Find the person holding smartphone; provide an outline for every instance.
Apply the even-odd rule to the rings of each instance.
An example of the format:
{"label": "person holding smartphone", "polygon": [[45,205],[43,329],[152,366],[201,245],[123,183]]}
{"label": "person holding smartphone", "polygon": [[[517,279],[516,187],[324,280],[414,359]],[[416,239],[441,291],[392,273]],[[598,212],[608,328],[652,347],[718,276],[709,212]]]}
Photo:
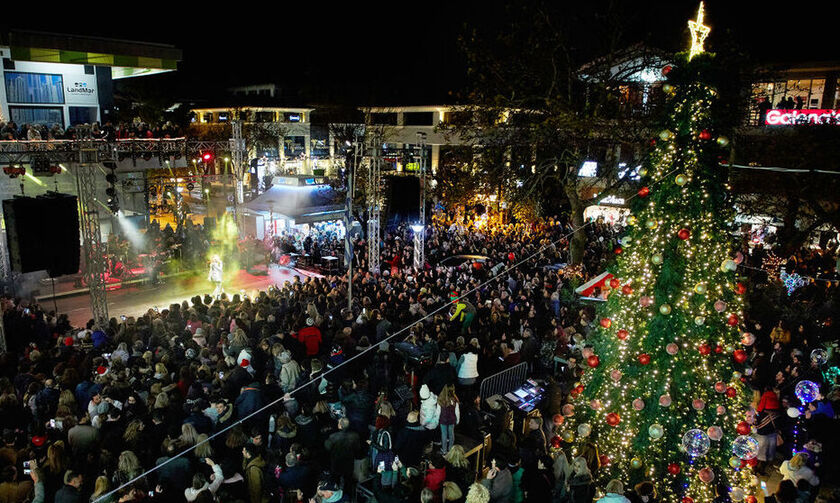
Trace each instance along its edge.
{"label": "person holding smartphone", "polygon": [[508,470],[506,462],[496,456],[491,459],[491,466],[481,483],[490,491],[490,502],[509,502],[513,489],[512,473]]}

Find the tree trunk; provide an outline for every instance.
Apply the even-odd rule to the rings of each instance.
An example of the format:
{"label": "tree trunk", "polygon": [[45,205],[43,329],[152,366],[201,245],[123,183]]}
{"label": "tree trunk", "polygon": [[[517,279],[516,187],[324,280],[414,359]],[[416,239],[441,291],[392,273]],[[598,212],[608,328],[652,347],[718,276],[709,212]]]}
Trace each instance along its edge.
{"label": "tree trunk", "polygon": [[[584,223],[584,204],[579,195],[577,184],[573,182],[564,183],[564,190],[570,205],[570,218],[573,227],[576,231],[582,227]],[[585,232],[580,231],[573,234],[570,243],[570,264],[579,264],[582,262],[586,243],[586,236]]]}

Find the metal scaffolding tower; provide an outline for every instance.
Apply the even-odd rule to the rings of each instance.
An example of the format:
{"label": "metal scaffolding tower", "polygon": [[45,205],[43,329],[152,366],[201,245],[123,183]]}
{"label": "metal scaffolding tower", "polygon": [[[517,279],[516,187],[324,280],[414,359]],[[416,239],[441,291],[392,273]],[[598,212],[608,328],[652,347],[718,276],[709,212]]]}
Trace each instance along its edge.
{"label": "metal scaffolding tower", "polygon": [[424,253],[425,241],[425,218],[426,196],[426,141],[427,135],[423,132],[418,132],[417,134],[420,158],[420,163],[418,173],[419,178],[420,202],[418,217],[418,222],[412,226],[414,237],[414,267],[419,271],[424,267],[425,261]]}
{"label": "metal scaffolding tower", "polygon": [[381,188],[381,162],[382,138],[378,135],[373,135],[371,142],[371,155],[369,161],[369,172],[367,188],[368,228],[367,239],[368,237],[368,248],[367,246],[369,271],[377,275],[380,271],[380,252],[379,248],[380,236]]}
{"label": "metal scaffolding tower", "polygon": [[245,141],[242,136],[242,122],[238,120],[231,121],[232,131],[232,136],[230,140],[230,147],[235,189],[234,202],[234,219],[238,227],[239,223],[238,206],[244,202],[244,195],[243,178],[245,170],[244,162],[246,150]]}
{"label": "metal scaffolding tower", "polygon": [[83,249],[85,256],[84,279],[90,291],[92,316],[95,321],[102,326],[108,322],[108,312],[104,274],[106,269],[105,260],[106,250],[101,238],[100,223],[96,195],[96,178],[103,170],[98,164],[99,160],[97,149],[91,145],[88,149],[81,145],[78,162],[73,167],[75,172],[79,202],[80,229],[83,237]]}

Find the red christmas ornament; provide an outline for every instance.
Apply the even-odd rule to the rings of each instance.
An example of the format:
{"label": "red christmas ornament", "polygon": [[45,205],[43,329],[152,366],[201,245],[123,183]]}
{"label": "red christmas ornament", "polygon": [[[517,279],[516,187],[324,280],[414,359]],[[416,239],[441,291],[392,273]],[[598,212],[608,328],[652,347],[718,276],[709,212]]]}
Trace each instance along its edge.
{"label": "red christmas ornament", "polygon": [[632,295],[634,291],[632,287],[629,285],[624,285],[622,288],[622,293],[627,296]]}
{"label": "red christmas ornament", "polygon": [[694,503],[694,499],[688,496],[686,496],[681,499],[681,503]]}
{"label": "red christmas ornament", "polygon": [[674,462],[673,462],[668,465],[667,470],[670,474],[675,475],[679,474],[681,472],[681,468],[679,464]]}
{"label": "red christmas ornament", "polygon": [[746,361],[748,356],[747,355],[746,351],[742,349],[738,349],[734,351],[733,352],[733,358],[736,362],[740,364],[745,362]]}
{"label": "red christmas ornament", "polygon": [[737,395],[737,390],[733,387],[729,387],[728,386],[725,392],[727,397],[731,398],[735,398]]}
{"label": "red christmas ornament", "polygon": [[735,314],[733,313],[728,316],[727,321],[728,325],[733,326],[737,326],[739,322],[739,317]]}
{"label": "red christmas ornament", "polygon": [[621,246],[617,246],[614,250],[614,254],[619,255],[623,252],[623,248]]}
{"label": "red christmas ornament", "polygon": [[737,284],[736,282],[734,289],[735,293],[739,295],[743,295],[746,291],[746,287],[743,283],[739,282]]}
{"label": "red christmas ornament", "polygon": [[742,383],[746,383],[747,382],[747,378],[743,375],[739,378]]}
{"label": "red christmas ornament", "polygon": [[561,447],[562,443],[562,439],[560,436],[556,435],[551,438],[550,443],[551,447],[557,449]]}
{"label": "red christmas ornament", "polygon": [[583,385],[579,385],[574,389],[578,392],[576,393],[582,393],[584,391],[585,387]]}
{"label": "red christmas ornament", "polygon": [[718,354],[723,352],[723,347],[721,345],[717,345],[715,348],[715,353],[719,353]]}
{"label": "red christmas ornament", "polygon": [[710,140],[712,136],[710,132],[706,129],[700,132],[699,137],[702,140]]}
{"label": "red christmas ornament", "polygon": [[609,283],[610,287],[614,289],[618,288],[620,284],[620,281],[616,278],[612,278]]}
{"label": "red christmas ornament", "polygon": [[609,328],[611,325],[611,319],[605,317],[600,320],[600,325],[604,328]]}
{"label": "red christmas ornament", "polygon": [[652,138],[649,143],[651,147],[654,147],[656,144],[656,139],[654,138]]}
{"label": "red christmas ornament", "polygon": [[757,503],[758,500],[757,499],[754,495],[750,495],[745,498],[745,503]]}
{"label": "red christmas ornament", "polygon": [[683,228],[678,231],[677,236],[682,240],[686,240],[690,238],[691,233],[689,229],[687,228]]}
{"label": "red christmas ornament", "polygon": [[616,336],[621,340],[625,340],[629,336],[629,332],[625,329],[621,329],[617,331]]}
{"label": "red christmas ornament", "polygon": [[643,186],[637,193],[642,198],[646,197],[650,194],[650,190],[647,186]]}
{"label": "red christmas ornament", "polygon": [[704,343],[698,347],[698,352],[702,355],[709,355],[711,352],[711,348],[708,344]]}
{"label": "red christmas ornament", "polygon": [[643,353],[638,356],[638,361],[643,365],[647,365],[650,363],[651,359],[650,355],[646,353]]}
{"label": "red christmas ornament", "polygon": [[579,395],[579,393],[574,389],[572,389],[569,394],[572,399],[577,398]]}
{"label": "red christmas ornament", "polygon": [[667,65],[662,68],[661,72],[663,76],[667,76],[671,71],[672,70],[672,66],[671,65]]}
{"label": "red christmas ornament", "polygon": [[599,357],[596,355],[592,355],[587,358],[587,363],[591,368],[595,368],[599,365],[600,361]]}
{"label": "red christmas ornament", "polygon": [[613,412],[608,414],[607,413],[606,420],[607,424],[614,427],[618,425],[620,422],[620,417],[618,413]]}
{"label": "red christmas ornament", "polygon": [[603,454],[599,456],[600,465],[602,466],[606,466],[610,465],[611,461],[611,460],[607,455]]}
{"label": "red christmas ornament", "polygon": [[749,424],[745,421],[742,421],[737,424],[736,428],[736,432],[740,435],[746,435],[750,433],[751,429]]}

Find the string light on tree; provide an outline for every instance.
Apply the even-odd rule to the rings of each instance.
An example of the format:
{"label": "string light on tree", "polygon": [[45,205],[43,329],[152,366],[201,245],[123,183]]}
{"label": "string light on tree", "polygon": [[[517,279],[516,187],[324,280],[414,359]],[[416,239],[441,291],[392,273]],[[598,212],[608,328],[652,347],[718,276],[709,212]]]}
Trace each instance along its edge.
{"label": "string light on tree", "polygon": [[[594,442],[611,463],[599,469],[597,484],[605,484],[614,477],[632,485],[643,480],[669,480],[659,486],[662,503],[710,503],[715,499],[714,486],[719,481],[746,496],[755,494],[750,468],[740,466],[745,461],[733,455],[733,443],[739,435],[748,435],[750,427],[746,422],[749,398],[741,379],[744,369],[741,322],[745,288],[738,284],[734,269],[744,258],[730,255],[730,226],[734,218],[733,205],[727,191],[725,175],[718,167],[721,144],[713,139],[727,133],[713,114],[716,95],[706,77],[715,74],[706,70],[715,63],[712,55],[689,62],[684,56],[668,74],[670,89],[665,117],[645,162],[645,184],[630,203],[634,224],[627,229],[624,249],[611,272],[619,281],[597,315],[595,331],[587,340],[598,359],[596,367],[588,368],[574,388],[575,416],[568,416],[562,429],[576,434],[578,425],[585,424],[592,428],[585,440],[577,435],[577,444],[565,446],[575,455],[583,442]],[[695,54],[703,52],[702,43],[708,34],[702,5],[691,26],[695,28]],[[736,430],[743,421],[745,433]]]}

